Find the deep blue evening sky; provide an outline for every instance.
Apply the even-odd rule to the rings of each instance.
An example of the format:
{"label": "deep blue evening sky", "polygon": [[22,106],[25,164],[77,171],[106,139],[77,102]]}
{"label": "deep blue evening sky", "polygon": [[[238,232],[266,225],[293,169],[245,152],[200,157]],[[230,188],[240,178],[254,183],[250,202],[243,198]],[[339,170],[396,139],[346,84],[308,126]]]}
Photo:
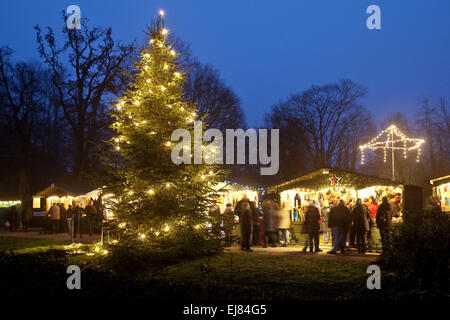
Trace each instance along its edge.
{"label": "deep blue evening sky", "polygon": [[[450,97],[450,0],[415,0],[403,1],[355,0],[237,1],[228,0],[114,1],[26,1],[22,0],[8,1],[3,0],[0,4],[0,45],[9,45],[21,59],[37,58],[34,25],[51,26],[59,32],[63,25],[60,14],[69,4],[77,4],[81,7],[82,18],[88,18],[90,25],[112,26],[114,37],[125,42],[135,39],[141,42],[143,38],[142,31],[159,9],[165,9],[167,28],[176,32],[181,39],[190,43],[194,54],[204,63],[211,63],[221,71],[222,76],[240,97],[250,126],[262,123],[264,113],[273,104],[295,92],[299,92],[314,84],[322,84],[342,78],[349,78],[368,86],[369,93],[364,103],[380,119],[393,110],[405,112],[415,112],[420,101],[425,96],[436,98],[443,96]],[[366,9],[371,3],[381,6],[382,30],[367,30],[366,25]]]}

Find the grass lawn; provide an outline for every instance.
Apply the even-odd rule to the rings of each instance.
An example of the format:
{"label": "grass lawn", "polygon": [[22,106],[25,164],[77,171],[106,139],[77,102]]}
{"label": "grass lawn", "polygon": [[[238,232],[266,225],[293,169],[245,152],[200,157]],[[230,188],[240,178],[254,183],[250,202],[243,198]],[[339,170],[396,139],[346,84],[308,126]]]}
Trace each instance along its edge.
{"label": "grass lawn", "polygon": [[12,250],[17,253],[28,253],[45,251],[51,249],[64,249],[64,245],[70,244],[70,241],[50,239],[19,238],[17,237],[0,236],[0,252]]}
{"label": "grass lawn", "polygon": [[238,254],[226,253],[222,255],[184,262],[168,268],[156,276],[156,278],[178,282],[191,281],[200,285],[208,282],[213,283],[223,283],[240,286],[251,287],[266,293],[273,292],[286,292],[286,296],[290,298],[307,299],[337,299],[352,290],[365,286],[367,277],[366,270],[369,262],[324,259],[301,256],[278,256],[258,254]]}
{"label": "grass lawn", "polygon": [[[303,255],[276,255],[257,254],[225,253],[220,255],[181,262],[175,265],[170,266],[155,274],[156,270],[161,270],[164,266],[148,266],[148,271],[138,276],[143,281],[140,285],[150,284],[153,280],[159,283],[169,283],[178,284],[185,290],[191,290],[199,292],[197,296],[203,299],[215,294],[219,290],[225,293],[219,297],[233,298],[235,294],[242,298],[252,295],[248,298],[303,299],[340,299],[349,295],[358,296],[358,291],[365,287],[367,277],[366,270],[370,262],[339,259],[326,259]],[[17,253],[35,253],[47,251],[51,249],[62,249],[70,242],[61,240],[6,237],[0,237],[0,252],[12,249]],[[95,258],[82,254],[68,256],[69,264],[79,264]],[[131,284],[129,289],[131,296],[135,290]]]}

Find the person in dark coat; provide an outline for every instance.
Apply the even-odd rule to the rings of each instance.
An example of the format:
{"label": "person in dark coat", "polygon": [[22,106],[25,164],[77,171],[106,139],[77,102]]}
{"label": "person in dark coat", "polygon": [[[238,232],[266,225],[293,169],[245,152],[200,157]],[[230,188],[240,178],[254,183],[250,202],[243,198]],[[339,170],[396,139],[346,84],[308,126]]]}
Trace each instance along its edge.
{"label": "person in dark coat", "polygon": [[10,223],[10,231],[16,231],[17,226],[18,212],[16,207],[15,206],[11,206],[13,207],[10,207],[9,215],[8,219]]}
{"label": "person in dark coat", "polygon": [[383,252],[385,251],[388,246],[389,242],[389,235],[392,224],[392,209],[387,197],[382,197],[382,204],[378,207],[376,217],[376,223],[379,230],[382,244],[382,248]]}
{"label": "person in dark coat", "polygon": [[350,211],[345,205],[344,201],[341,198],[338,205],[332,209],[331,217],[331,222],[332,228],[335,228],[335,239],[333,242],[333,246],[332,250],[327,253],[331,254],[336,254],[340,249],[341,253],[345,253],[346,240],[348,228],[350,224],[351,220]]}
{"label": "person in dark coat", "polygon": [[278,234],[276,216],[276,210],[274,202],[269,199],[265,199],[262,204],[263,218],[264,239],[264,243],[263,247],[265,248],[268,246],[269,240],[272,244],[272,247],[276,247],[278,242]]}
{"label": "person in dark coat", "polygon": [[261,223],[260,218],[262,214],[261,214],[260,210],[257,205],[256,201],[252,201],[253,206],[254,210],[253,215],[254,216],[256,217],[256,221],[254,221],[252,235],[252,245],[256,246],[259,245],[259,235],[261,227]]}
{"label": "person in dark coat", "polygon": [[84,213],[84,210],[76,203],[75,202],[73,209],[73,219],[72,223],[74,224],[73,227],[74,233],[73,238],[76,238],[77,234],[78,233],[79,233],[79,237],[82,238],[82,217]]}
{"label": "person in dark coat", "polygon": [[321,219],[319,211],[316,205],[314,200],[312,200],[309,205],[306,212],[305,217],[305,227],[308,234],[309,244],[310,248],[310,252],[313,252],[313,246],[314,248],[314,252],[320,252],[319,243],[320,219]]}
{"label": "person in dark coat", "polygon": [[92,234],[97,225],[96,223],[97,219],[97,211],[94,205],[92,200],[90,200],[88,205],[87,205],[85,209],[87,223],[88,223],[89,236],[90,238]]}
{"label": "person in dark coat", "polygon": [[367,233],[369,232],[371,219],[370,213],[366,206],[362,204],[361,199],[357,199],[356,204],[352,211],[351,215],[352,221],[356,236],[356,243],[359,253],[365,254],[366,250]]}
{"label": "person in dark coat", "polygon": [[28,201],[24,201],[22,213],[22,224],[23,232],[27,232],[28,230],[29,225],[32,218],[32,205],[31,200],[26,200]]}
{"label": "person in dark coat", "polygon": [[67,226],[67,211],[64,203],[60,203],[59,205],[60,211],[59,232],[63,233],[66,232]]}
{"label": "person in dark coat", "polygon": [[72,235],[73,227],[73,220],[74,210],[72,206],[73,205],[69,205],[67,210],[66,211],[67,230],[70,237]]}
{"label": "person in dark coat", "polygon": [[245,195],[236,205],[235,209],[235,213],[239,218],[240,225],[241,231],[241,249],[252,253],[251,246],[253,230],[253,225],[257,219],[255,213],[254,206],[250,200]]}

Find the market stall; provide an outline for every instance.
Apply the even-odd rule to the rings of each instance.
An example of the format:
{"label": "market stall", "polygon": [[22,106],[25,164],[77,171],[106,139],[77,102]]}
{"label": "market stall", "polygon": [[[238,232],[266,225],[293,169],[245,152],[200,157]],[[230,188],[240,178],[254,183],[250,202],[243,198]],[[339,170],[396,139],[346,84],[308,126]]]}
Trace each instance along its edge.
{"label": "market stall", "polygon": [[[384,196],[388,198],[393,208],[394,214],[393,223],[401,222],[403,218],[403,214],[405,206],[405,196],[409,202],[414,201],[414,206],[421,206],[421,201],[405,194],[405,190],[420,190],[420,188],[414,187],[406,188],[405,184],[387,179],[347,171],[328,168],[325,168],[275,186],[270,187],[266,190],[270,193],[278,193],[281,207],[289,209],[295,232],[299,234],[307,207],[311,200],[315,199],[320,206],[322,214],[326,214],[333,205],[337,204],[339,200],[343,200],[347,206],[351,208],[354,204],[357,198],[361,198],[363,202],[368,203],[370,199],[379,204]],[[415,192],[413,196],[421,198],[421,192]]]}
{"label": "market stall", "polygon": [[59,185],[51,184],[49,187],[33,195],[33,215],[31,223],[34,225],[42,225],[44,217],[50,208],[54,203],[64,203],[66,208],[76,202],[79,206],[84,207],[87,205],[86,200],[79,196],[84,194],[91,189],[89,186],[81,185]]}
{"label": "market stall", "polygon": [[448,176],[445,176],[430,180],[430,182],[433,186],[433,196],[437,199],[439,200],[439,204],[443,212],[450,212],[450,175],[446,175]]}

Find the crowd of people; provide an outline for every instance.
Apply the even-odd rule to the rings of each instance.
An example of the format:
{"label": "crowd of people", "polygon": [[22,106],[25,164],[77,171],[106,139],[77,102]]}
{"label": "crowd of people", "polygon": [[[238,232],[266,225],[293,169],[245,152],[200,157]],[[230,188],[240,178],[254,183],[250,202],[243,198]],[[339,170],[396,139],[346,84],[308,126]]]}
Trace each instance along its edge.
{"label": "crowd of people", "polygon": [[91,237],[93,233],[98,232],[102,219],[102,210],[100,206],[95,206],[93,201],[91,199],[85,208],[81,207],[75,200],[72,205],[68,205],[67,209],[64,203],[54,203],[47,212],[45,228],[44,228],[43,233],[54,234],[66,232],[76,238],[77,234],[81,239],[84,231]]}
{"label": "crowd of people", "polygon": [[[66,207],[64,203],[53,203],[50,207],[44,218],[43,227],[41,231],[42,234],[52,234],[67,233],[75,238],[78,237],[82,238],[84,232],[90,236],[94,233],[98,232],[103,218],[103,208],[100,202],[94,205],[94,201],[90,200],[88,204],[85,208],[81,207],[76,201]],[[16,205],[9,208],[4,226],[7,231],[18,231],[19,212]],[[32,216],[31,205],[23,204],[21,214],[22,231],[27,232]]]}
{"label": "crowd of people", "polygon": [[[331,239],[332,247],[328,254],[344,253],[350,247],[354,247],[363,255],[374,247],[372,236],[373,228],[378,228],[380,235],[382,248],[385,249],[389,240],[389,230],[392,224],[393,209],[387,197],[382,197],[382,202],[379,206],[373,197],[363,200],[357,199],[355,203],[346,204],[342,199],[330,205],[330,210],[322,212],[319,202],[312,198],[307,207],[301,233],[305,235],[305,241],[303,252],[307,252],[308,248],[312,252],[321,252],[319,241],[321,232],[326,243]],[[251,246],[260,245],[265,248],[270,244],[274,247],[281,245],[286,247],[290,240],[291,218],[290,211],[284,208],[280,208],[273,200],[267,199],[263,201],[260,210],[257,205],[256,201],[250,201],[245,195],[233,209],[232,204],[228,203],[222,217],[222,224],[227,245],[232,244],[232,232],[235,216],[239,218],[240,232],[240,244],[242,250],[252,252]],[[220,210],[216,204],[214,211]]]}

